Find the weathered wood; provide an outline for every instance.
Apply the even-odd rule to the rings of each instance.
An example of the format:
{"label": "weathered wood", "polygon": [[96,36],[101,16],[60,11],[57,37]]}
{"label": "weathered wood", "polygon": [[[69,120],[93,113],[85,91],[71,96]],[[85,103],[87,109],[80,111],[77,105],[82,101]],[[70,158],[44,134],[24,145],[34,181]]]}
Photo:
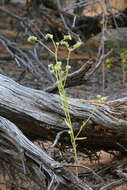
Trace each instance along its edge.
{"label": "weathered wood", "polygon": [[[11,79],[0,74],[0,115],[8,119],[14,123],[19,127],[28,138],[37,139],[47,139],[54,140],[58,132],[68,129],[64,121],[64,113],[61,107],[61,100],[59,96],[54,94],[50,94],[42,91],[36,90],[22,86],[15,82]],[[93,150],[98,150],[103,149],[108,150],[112,149],[125,151],[126,147],[127,128],[127,118],[126,114],[127,102],[127,96],[125,98],[114,101],[102,103],[98,101],[89,101],[78,99],[68,98],[70,105],[70,110],[73,127],[76,133],[78,131],[83,121],[86,121],[95,108],[97,107],[88,123],[85,125],[82,131],[81,136],[85,136],[88,138],[84,141],[78,141],[78,148],[83,151],[87,148]],[[70,141],[69,135],[67,133],[62,135],[60,141],[68,144]]]}
{"label": "weathered wood", "polygon": [[[16,182],[17,174],[15,177],[15,169],[18,173],[24,174],[26,177],[35,182],[38,186],[39,187],[35,189],[41,189],[45,190],[49,189],[64,190],[68,189],[73,190],[91,190],[93,189],[88,187],[90,186],[82,186],[79,182],[76,176],[64,168],[63,164],[58,163],[48,156],[48,154],[41,149],[35,145],[23,135],[23,134],[13,123],[2,117],[0,117],[0,169],[2,165],[2,169],[5,163],[6,166],[5,169],[7,173],[14,177],[13,178],[16,184]],[[7,172],[7,167],[9,164],[8,170]],[[11,182],[14,183],[13,181]]]}

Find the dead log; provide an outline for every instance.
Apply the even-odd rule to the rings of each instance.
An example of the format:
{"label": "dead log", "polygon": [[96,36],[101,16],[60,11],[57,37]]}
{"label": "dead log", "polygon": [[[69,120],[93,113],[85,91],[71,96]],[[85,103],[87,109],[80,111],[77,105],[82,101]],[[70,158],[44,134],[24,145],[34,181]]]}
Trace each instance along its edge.
{"label": "dead log", "polygon": [[37,184],[36,189],[37,190],[41,189],[45,190],[49,189],[50,190],[56,189],[57,190],[64,190],[68,189],[73,190],[91,190],[93,189],[88,186],[82,186],[79,182],[77,177],[69,171],[65,169],[64,170],[64,165],[57,162],[48,156],[48,154],[41,149],[35,145],[23,135],[23,134],[13,123],[2,117],[0,117],[0,167],[3,172],[3,168],[5,174],[5,171],[12,176],[12,183],[13,189],[17,189],[23,188],[23,183],[21,188],[21,181],[18,185],[17,178],[17,174],[18,176],[23,175],[25,175],[27,183],[30,180],[35,182]]}
{"label": "dead log", "polygon": [[[17,83],[11,79],[0,74],[0,115],[8,119],[17,125],[23,132],[28,138],[35,139],[39,139],[54,140],[58,133],[64,131],[68,131],[68,127],[66,125],[64,121],[64,113],[61,107],[61,100],[58,95],[46,93],[46,92],[25,87]],[[83,121],[86,121],[95,108],[96,108],[91,118],[84,127],[80,135],[88,138],[84,141],[78,141],[78,148],[82,151],[86,150],[87,147],[90,150],[115,150],[126,151],[127,143],[127,118],[126,114],[127,102],[127,96],[125,98],[113,101],[102,103],[97,100],[89,101],[78,99],[68,98],[70,105],[70,110],[73,126],[75,133],[78,131]],[[64,142],[64,144],[70,144],[70,139],[68,134],[64,133],[60,139],[60,142]]]}

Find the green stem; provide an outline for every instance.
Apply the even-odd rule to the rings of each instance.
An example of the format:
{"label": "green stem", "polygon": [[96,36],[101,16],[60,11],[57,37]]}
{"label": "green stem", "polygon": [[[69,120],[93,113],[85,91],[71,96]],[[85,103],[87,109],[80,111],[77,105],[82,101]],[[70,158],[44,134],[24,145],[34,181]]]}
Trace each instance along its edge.
{"label": "green stem", "polygon": [[89,121],[93,115],[98,106],[94,106],[94,109],[93,110],[85,122],[84,121],[80,128],[76,136],[75,137],[76,140],[77,138],[81,132],[83,128]]}
{"label": "green stem", "polygon": [[[69,48],[68,50],[67,63],[67,67],[69,64],[69,63],[71,51]],[[65,76],[64,82],[64,86],[65,86],[68,75],[68,71],[67,69]]]}
{"label": "green stem", "polygon": [[38,42],[45,48],[52,54],[55,56],[55,53],[49,48],[47,47],[49,46],[47,46],[42,42],[39,40],[35,40]]}

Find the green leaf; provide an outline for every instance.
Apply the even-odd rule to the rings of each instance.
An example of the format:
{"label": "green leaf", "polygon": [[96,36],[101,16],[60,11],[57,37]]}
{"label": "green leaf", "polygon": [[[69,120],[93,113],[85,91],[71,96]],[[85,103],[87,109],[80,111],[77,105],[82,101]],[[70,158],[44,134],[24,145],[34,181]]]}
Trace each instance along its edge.
{"label": "green leaf", "polygon": [[86,137],[79,137],[74,140],[86,140],[88,138]]}

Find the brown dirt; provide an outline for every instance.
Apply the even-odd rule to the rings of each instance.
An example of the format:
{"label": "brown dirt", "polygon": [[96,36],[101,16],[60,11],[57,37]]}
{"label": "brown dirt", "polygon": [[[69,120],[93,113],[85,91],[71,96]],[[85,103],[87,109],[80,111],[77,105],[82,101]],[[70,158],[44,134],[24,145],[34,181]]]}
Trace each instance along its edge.
{"label": "brown dirt", "polygon": [[[105,1],[100,2],[102,3],[96,3],[92,6],[87,6],[87,7],[83,12],[84,15],[91,16],[96,16],[101,14],[102,12],[103,6],[104,8],[104,4],[103,2]],[[127,0],[109,0],[109,3],[112,8],[112,9],[114,13],[120,11],[121,11],[127,7]],[[94,0],[90,0],[89,2],[94,2]]]}

